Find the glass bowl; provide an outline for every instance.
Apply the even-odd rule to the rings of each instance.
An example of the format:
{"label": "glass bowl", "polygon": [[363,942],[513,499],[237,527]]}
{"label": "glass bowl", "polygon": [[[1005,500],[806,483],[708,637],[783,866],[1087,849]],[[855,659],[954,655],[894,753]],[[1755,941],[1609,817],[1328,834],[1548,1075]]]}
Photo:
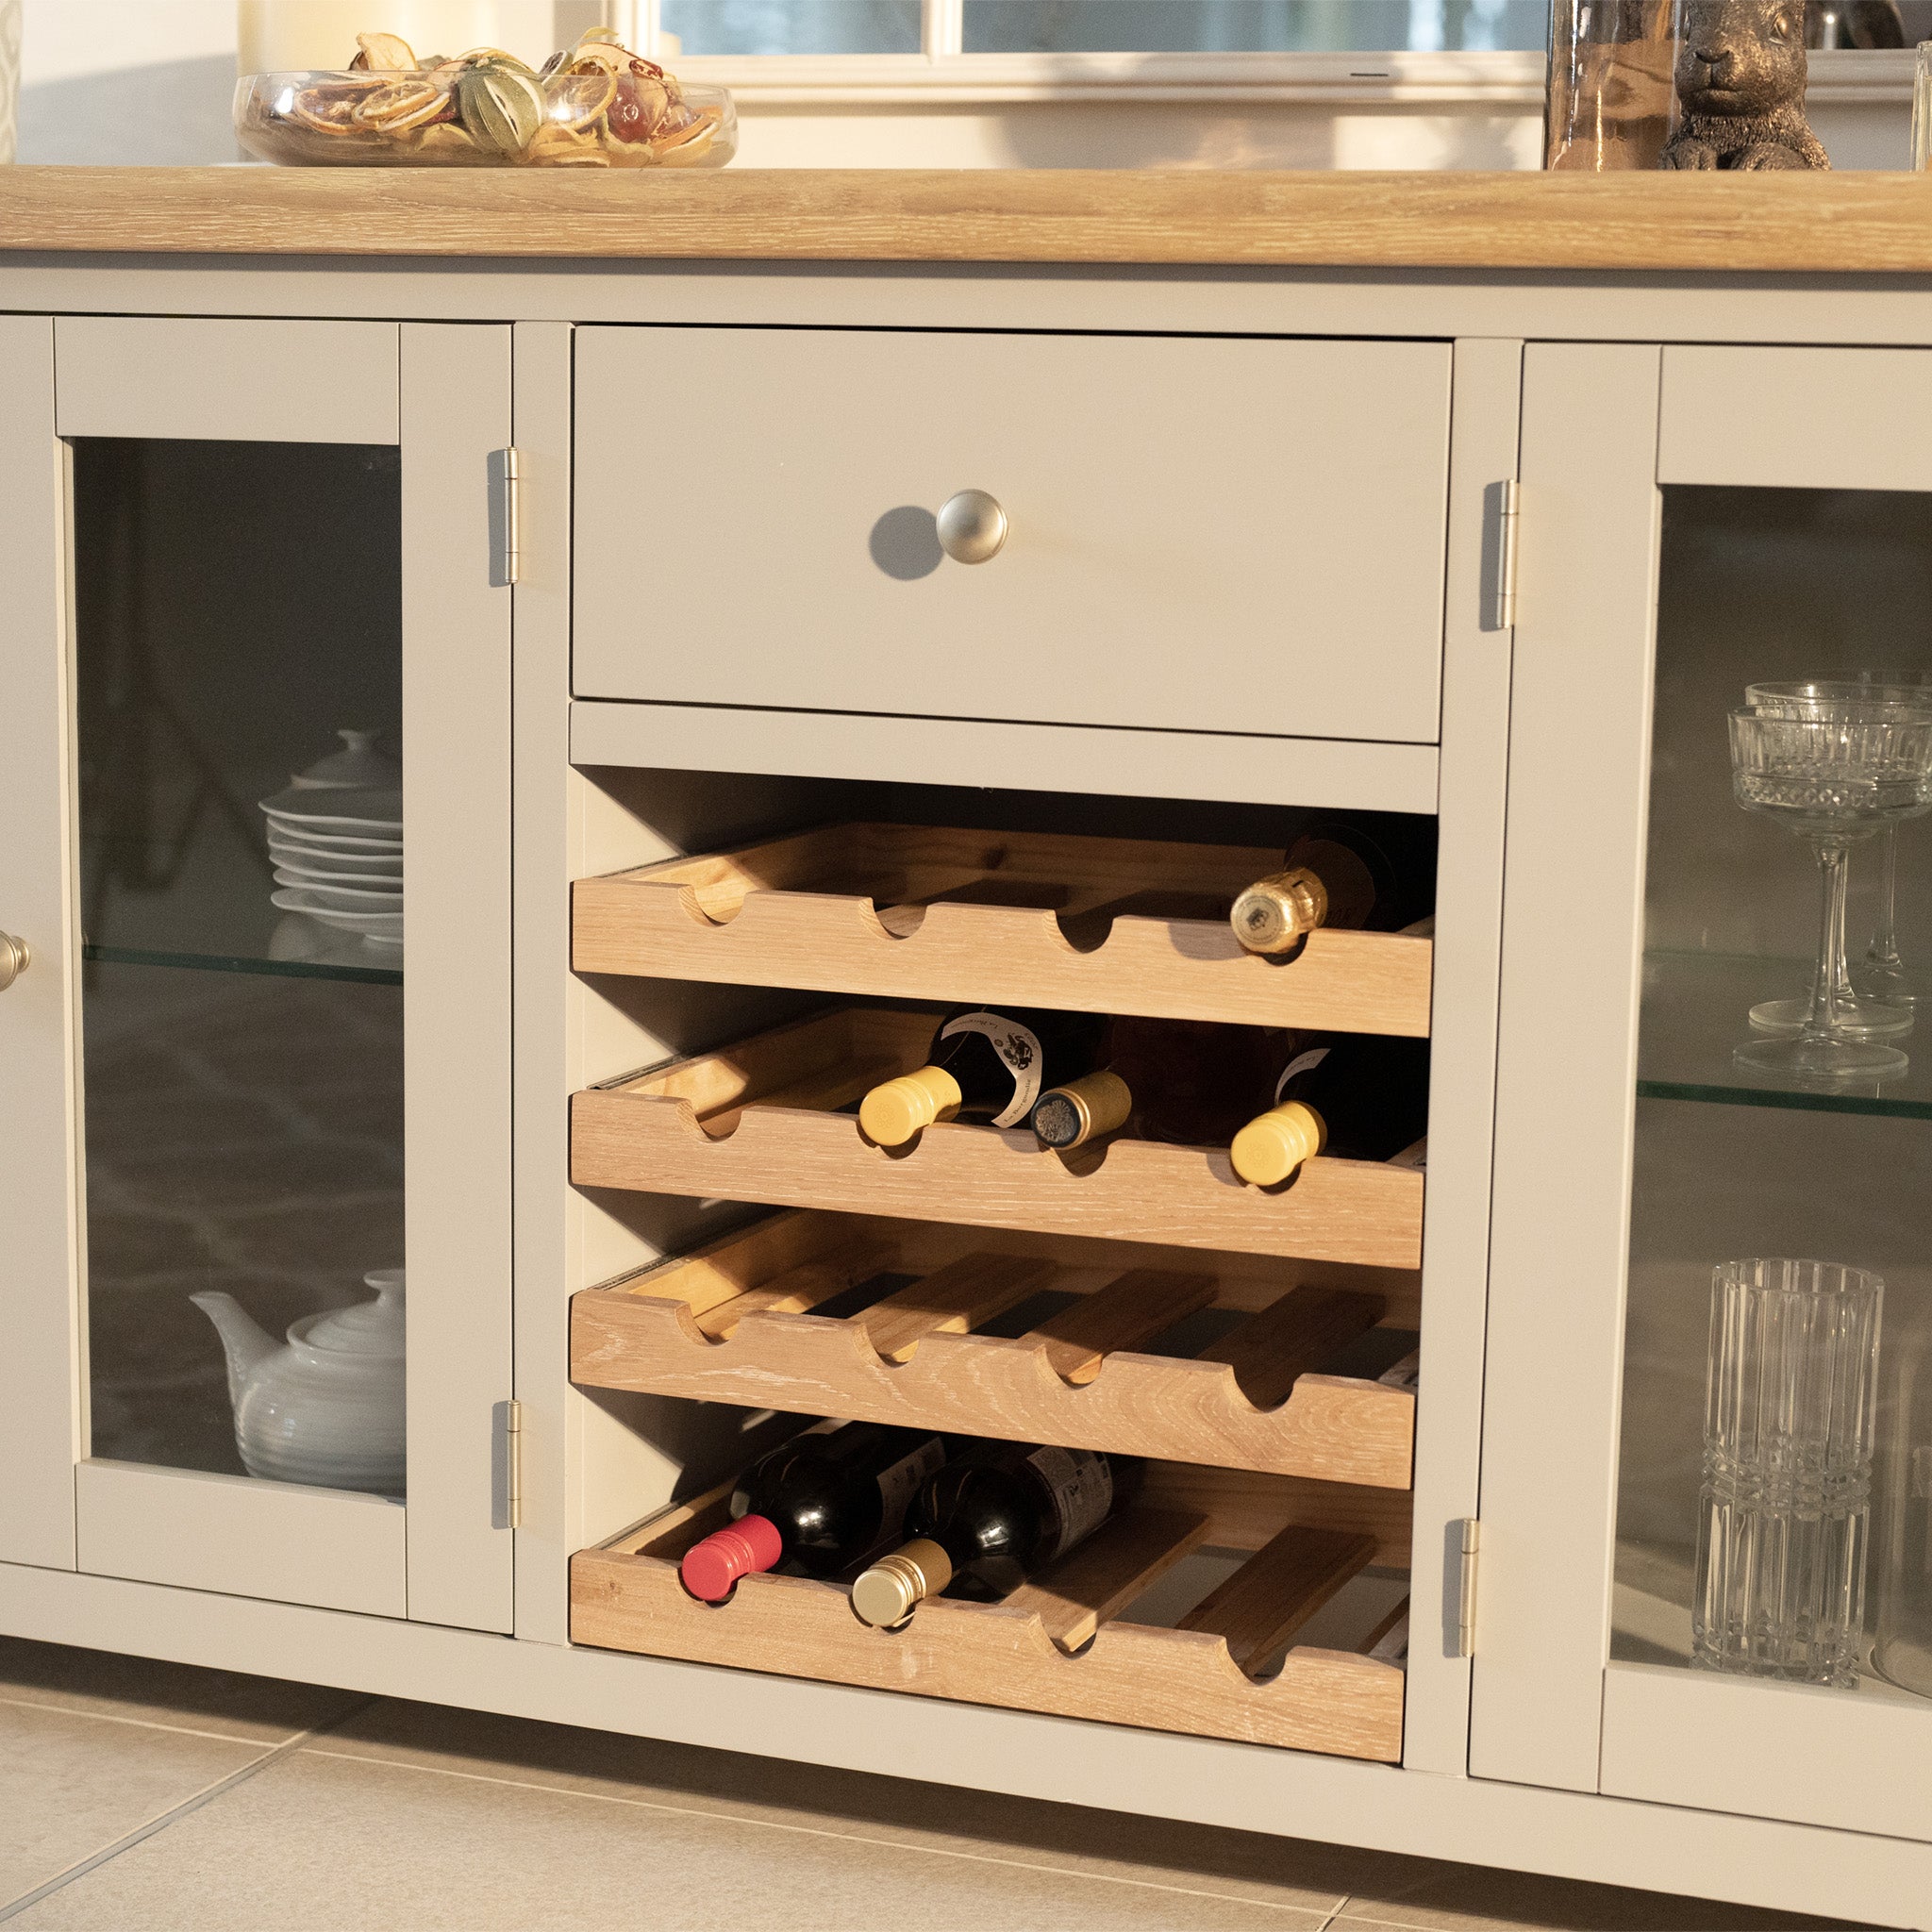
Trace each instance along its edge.
{"label": "glass bowl", "polygon": [[738,149],[735,107],[727,90],[680,83],[671,75],[620,84],[612,75],[575,73],[487,86],[488,76],[458,74],[453,63],[441,69],[270,73],[242,76],[234,98],[233,124],[242,148],[265,161],[292,166],[458,166],[591,168],[717,167],[728,161]]}

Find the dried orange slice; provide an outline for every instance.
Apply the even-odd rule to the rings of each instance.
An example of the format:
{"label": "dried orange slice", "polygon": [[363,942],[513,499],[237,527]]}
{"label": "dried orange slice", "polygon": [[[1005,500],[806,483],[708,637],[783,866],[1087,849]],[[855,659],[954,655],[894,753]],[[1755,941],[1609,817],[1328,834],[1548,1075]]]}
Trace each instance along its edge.
{"label": "dried orange slice", "polygon": [[427,82],[412,78],[389,84],[362,96],[353,109],[354,120],[364,127],[391,134],[421,126],[444,117],[452,106],[449,92]]}
{"label": "dried orange slice", "polygon": [[616,95],[618,83],[615,70],[594,65],[586,70],[553,76],[543,83],[547,125],[572,130],[586,128],[609,108]]}

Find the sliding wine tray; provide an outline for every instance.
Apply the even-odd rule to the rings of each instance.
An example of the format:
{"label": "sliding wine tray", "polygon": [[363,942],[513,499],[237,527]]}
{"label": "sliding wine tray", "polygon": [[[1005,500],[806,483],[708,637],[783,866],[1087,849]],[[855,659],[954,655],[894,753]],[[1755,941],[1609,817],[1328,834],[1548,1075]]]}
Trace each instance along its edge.
{"label": "sliding wine tray", "polygon": [[1315,1158],[1281,1189],[1252,1188],[1234,1174],[1225,1148],[1188,1148],[1125,1139],[1064,1155],[1043,1150],[1030,1131],[943,1123],[924,1129],[909,1146],[887,1151],[865,1139],[855,1117],[839,1113],[877,1082],[923,1065],[937,1016],[921,1009],[854,1008],[824,1013],[701,1056],[605,1083],[573,1097],[570,1176],[577,1186],[884,1214],[1402,1269],[1420,1266],[1424,1175],[1409,1165]]}
{"label": "sliding wine tray", "polygon": [[[1170,1249],[1138,1252],[1119,1243],[1009,1245],[1004,1253],[959,1227],[794,1211],[572,1299],[572,1380],[595,1387],[1069,1446],[1383,1490],[1407,1490],[1411,1477],[1415,1397],[1410,1388],[1318,1371],[1353,1340],[1381,1322],[1410,1327],[1416,1320],[1414,1277],[1340,1269],[1268,1267],[1264,1278]],[[1255,1310],[1191,1358],[1133,1352],[1136,1347],[1207,1307]],[[1072,1291],[1079,1298],[1018,1338],[973,1332],[1042,1291]],[[879,1274],[912,1275],[911,1282],[842,1320],[808,1310]]]}
{"label": "sliding wine tray", "polygon": [[1170,1628],[1135,1624],[1118,1617],[1160,1575],[1203,1542],[1210,1525],[1198,1513],[1137,1504],[1019,1591],[995,1605],[930,1599],[898,1630],[871,1629],[857,1618],[841,1585],[774,1574],[742,1577],[725,1604],[704,1605],[682,1589],[676,1563],[693,1541],[730,1521],[728,1483],[572,1560],[572,1641],[582,1644],[1137,1726],[1391,1762],[1401,1758],[1405,1671],[1367,1654],[1401,1613],[1383,1619],[1357,1652],[1291,1647],[1274,1675],[1257,1678],[1311,1615],[1375,1555],[1372,1537],[1291,1524]]}
{"label": "sliding wine tray", "polygon": [[1280,850],[867,824],[828,826],[720,855],[687,858],[575,884],[572,963],[580,972],[898,997],[1424,1037],[1428,1033],[1433,941],[1424,935],[1316,929],[1291,958],[1246,954],[1228,928],[1227,910],[1243,887],[1282,866]]}

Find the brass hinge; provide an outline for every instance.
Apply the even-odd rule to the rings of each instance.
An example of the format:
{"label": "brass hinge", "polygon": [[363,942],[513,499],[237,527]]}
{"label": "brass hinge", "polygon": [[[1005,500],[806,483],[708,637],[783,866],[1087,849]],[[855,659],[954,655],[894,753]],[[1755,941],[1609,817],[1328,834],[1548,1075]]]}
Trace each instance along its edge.
{"label": "brass hinge", "polygon": [[520,560],[520,462],[518,450],[514,446],[490,452],[488,458],[488,491],[490,532],[489,581],[492,587],[509,586],[518,582]]}
{"label": "brass hinge", "polygon": [[1477,1588],[1480,1542],[1480,1525],[1477,1518],[1460,1520],[1457,1655],[1466,1658],[1474,1656]]}
{"label": "brass hinge", "polygon": [[506,1452],[506,1522],[508,1528],[515,1529],[521,1526],[523,1485],[522,1480],[522,1404],[513,1398],[503,1405]]}
{"label": "brass hinge", "polygon": [[1488,493],[1494,502],[1494,547],[1491,581],[1492,590],[1484,627],[1494,631],[1512,628],[1516,620],[1517,569],[1520,486],[1513,477],[1492,486]]}

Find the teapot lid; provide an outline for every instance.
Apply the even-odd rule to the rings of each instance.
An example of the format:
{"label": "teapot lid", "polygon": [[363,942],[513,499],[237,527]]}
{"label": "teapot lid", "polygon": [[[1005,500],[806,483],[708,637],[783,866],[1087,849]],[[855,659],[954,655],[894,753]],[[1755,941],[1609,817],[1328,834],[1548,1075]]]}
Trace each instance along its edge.
{"label": "teapot lid", "polygon": [[290,1338],[310,1348],[333,1354],[375,1357],[399,1357],[404,1353],[406,1296],[404,1269],[375,1270],[364,1275],[365,1284],[377,1291],[376,1299],[308,1317],[291,1326]]}
{"label": "teapot lid", "polygon": [[380,732],[347,728],[337,731],[346,749],[330,754],[291,777],[295,789],[334,789],[338,788],[399,789],[403,780],[401,763],[375,748]]}

